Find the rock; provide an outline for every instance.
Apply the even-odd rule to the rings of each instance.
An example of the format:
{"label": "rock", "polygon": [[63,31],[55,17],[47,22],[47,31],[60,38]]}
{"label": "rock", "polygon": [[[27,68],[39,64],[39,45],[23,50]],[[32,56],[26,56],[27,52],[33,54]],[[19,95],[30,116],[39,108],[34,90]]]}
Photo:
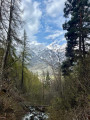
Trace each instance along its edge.
{"label": "rock", "polygon": [[25,120],[28,120],[28,118],[25,118]]}
{"label": "rock", "polygon": [[[27,120],[46,120],[48,118],[48,115],[43,112],[41,112],[42,110],[40,110],[40,108],[42,109],[42,107],[35,108],[35,107],[29,107],[30,110],[30,113],[27,114],[24,118],[23,120],[26,120],[25,118],[29,118]],[[38,108],[39,108],[39,109]],[[37,109],[38,109],[38,110]]]}
{"label": "rock", "polygon": [[30,120],[34,120],[34,116],[31,116]]}
{"label": "rock", "polygon": [[35,120],[39,120],[39,119],[36,115],[34,119]]}
{"label": "rock", "polygon": [[43,120],[43,118],[41,117],[39,117],[39,120]]}

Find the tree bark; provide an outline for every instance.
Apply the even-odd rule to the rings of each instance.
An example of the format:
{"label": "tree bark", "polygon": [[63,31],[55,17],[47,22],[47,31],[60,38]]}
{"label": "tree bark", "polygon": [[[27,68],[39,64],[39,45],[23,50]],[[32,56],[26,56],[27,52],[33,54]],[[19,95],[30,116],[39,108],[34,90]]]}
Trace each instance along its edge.
{"label": "tree bark", "polygon": [[82,40],[83,46],[83,56],[85,59],[85,40],[83,36]]}
{"label": "tree bark", "polygon": [[2,2],[4,1],[1,0],[0,9],[0,22],[2,22]]}
{"label": "tree bark", "polygon": [[6,66],[7,62],[8,55],[10,51],[11,43],[11,28],[13,15],[13,9],[12,0],[11,1],[10,11],[9,22],[9,26],[7,35],[6,48],[4,52],[2,63],[1,75],[1,79],[5,78],[4,77],[4,70]]}
{"label": "tree bark", "polygon": [[23,55],[22,62],[22,72],[21,85],[21,90],[23,87],[24,75],[24,57]]}
{"label": "tree bark", "polygon": [[24,39],[23,46],[24,44],[23,48],[22,59],[22,72],[21,85],[21,90],[23,88],[24,76],[24,68],[25,60],[25,56],[26,44],[26,34],[24,29]]}

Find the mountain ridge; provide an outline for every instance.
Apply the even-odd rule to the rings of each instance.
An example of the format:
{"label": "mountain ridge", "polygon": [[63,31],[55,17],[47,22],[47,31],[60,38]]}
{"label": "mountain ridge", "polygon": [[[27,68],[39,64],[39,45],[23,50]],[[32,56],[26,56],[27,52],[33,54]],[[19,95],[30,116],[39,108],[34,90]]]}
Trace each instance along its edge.
{"label": "mountain ridge", "polygon": [[41,75],[43,72],[50,71],[50,74],[52,74],[52,70],[51,66],[57,63],[58,61],[58,57],[60,57],[61,61],[62,62],[65,58],[65,52],[66,44],[62,45],[62,46],[57,44],[53,44],[53,43],[47,46],[45,46],[41,44],[34,45],[34,43],[31,47],[31,57],[32,55],[31,61],[31,65],[29,67],[30,71],[34,72],[32,73],[38,73],[36,74]]}

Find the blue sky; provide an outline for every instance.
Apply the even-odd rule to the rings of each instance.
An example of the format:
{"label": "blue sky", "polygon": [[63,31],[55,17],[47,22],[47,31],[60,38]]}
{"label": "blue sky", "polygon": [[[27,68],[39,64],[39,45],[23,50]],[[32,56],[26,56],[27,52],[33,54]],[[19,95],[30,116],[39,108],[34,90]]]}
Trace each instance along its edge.
{"label": "blue sky", "polygon": [[64,12],[63,14],[64,4],[66,0],[21,0],[23,1],[22,3],[22,7],[24,10],[24,12],[22,16],[25,21],[25,27],[29,41],[32,43],[37,44],[45,44],[46,46],[52,44],[54,42],[59,43],[57,44],[63,45],[67,42],[66,41],[64,37],[65,32],[62,27],[62,25],[65,21],[65,18],[63,16]]}

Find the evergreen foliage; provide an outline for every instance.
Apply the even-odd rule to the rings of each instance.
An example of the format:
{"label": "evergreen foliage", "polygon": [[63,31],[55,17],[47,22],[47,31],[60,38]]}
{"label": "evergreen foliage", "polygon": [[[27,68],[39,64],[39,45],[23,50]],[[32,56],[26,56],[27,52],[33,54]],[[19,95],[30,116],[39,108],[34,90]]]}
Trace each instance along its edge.
{"label": "evergreen foliage", "polygon": [[23,45],[22,43],[23,46],[22,51],[21,55],[22,53],[22,61],[21,59],[22,65],[22,71],[21,84],[21,88],[23,88],[24,74],[24,69],[28,64],[29,66],[30,58],[30,53],[29,55],[30,50],[28,46],[27,38],[26,31],[24,29],[23,40]]}
{"label": "evergreen foliage", "polygon": [[46,77],[46,86],[49,87],[50,87],[50,76],[48,71],[47,70]]}
{"label": "evergreen foliage", "polygon": [[[69,18],[69,20],[65,22],[64,26],[63,24],[63,29],[68,31],[67,32],[65,35],[67,41],[66,56],[67,58],[66,63],[64,61],[64,65],[65,64],[67,64],[68,67],[73,66],[75,63],[76,62],[80,59],[81,59],[85,58],[88,53],[88,49],[87,49],[89,45],[88,41],[90,40],[90,14],[89,16],[90,10],[90,4],[89,0],[67,0],[65,4],[64,12],[64,16],[67,18]],[[67,62],[68,60],[68,63]]]}

